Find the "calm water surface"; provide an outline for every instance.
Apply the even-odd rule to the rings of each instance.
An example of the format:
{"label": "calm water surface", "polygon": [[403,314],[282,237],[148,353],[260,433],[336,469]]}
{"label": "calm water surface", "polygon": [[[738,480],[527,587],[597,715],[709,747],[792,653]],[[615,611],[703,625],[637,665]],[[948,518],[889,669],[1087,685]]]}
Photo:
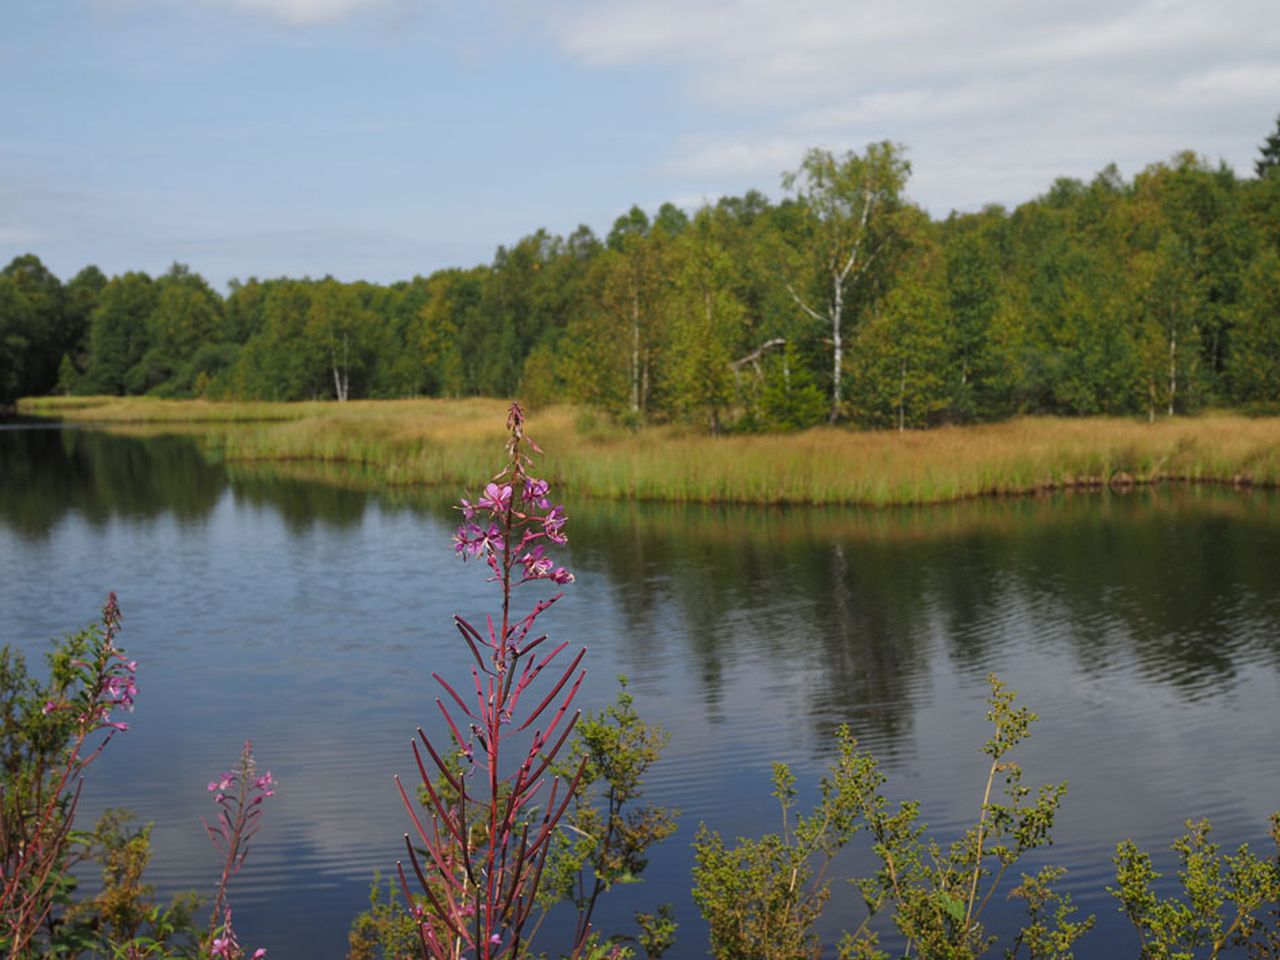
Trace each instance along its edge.
{"label": "calm water surface", "polygon": [[[650,799],[682,808],[681,831],[654,852],[646,882],[617,891],[598,925],[607,931],[663,899],[674,902],[681,925],[675,956],[704,956],[707,937],[689,894],[690,842],[700,820],[730,837],[777,828],[768,779],[771,761],[791,760],[804,788],[812,786],[833,753],[833,728],[845,721],[886,766],[890,795],[922,800],[923,818],[947,841],[975,816],[983,784],[985,675],[1001,674],[1043,718],[1022,755],[1028,782],[1071,781],[1054,848],[1040,861],[1065,863],[1078,905],[1099,918],[1084,955],[1134,955],[1132,937],[1105,891],[1115,841],[1130,836],[1157,854],[1157,867],[1174,869],[1167,845],[1188,817],[1210,817],[1222,842],[1265,841],[1267,817],[1280,803],[1280,499],[1202,488],[980,503],[912,511],[730,509],[573,502],[567,562],[579,579],[544,623],[554,636],[589,646],[586,704],[597,708],[613,698],[615,674],[629,674],[640,712],[672,732],[670,747],[648,781]],[[162,892],[212,888],[219,867],[198,820],[213,811],[205,783],[234,760],[245,737],[281,783],[248,866],[232,888],[242,942],[269,945],[273,960],[343,956],[349,920],[365,905],[372,872],[392,867],[406,823],[390,775],[413,768],[407,744],[415,725],[433,723],[431,671],[465,676],[469,659],[450,628],[450,615],[483,616],[494,596],[478,570],[455,561],[448,545],[454,517],[441,494],[385,498],[208,463],[190,438],[125,439],[85,430],[0,428],[0,638],[37,658],[49,639],[92,622],[107,591],[117,590],[125,617],[124,646],[141,662],[133,727],[92,770],[82,814],[122,805],[155,822],[152,878]],[[844,891],[827,908],[830,933],[861,919]],[[841,870],[870,869],[864,852],[842,858]],[[1015,907],[997,904],[996,929],[1013,922]]]}

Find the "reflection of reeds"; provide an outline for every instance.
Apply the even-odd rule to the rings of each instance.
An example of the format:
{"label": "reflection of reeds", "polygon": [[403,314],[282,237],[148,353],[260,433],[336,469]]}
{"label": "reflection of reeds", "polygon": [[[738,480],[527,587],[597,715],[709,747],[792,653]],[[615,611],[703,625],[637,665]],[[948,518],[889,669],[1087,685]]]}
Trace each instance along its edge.
{"label": "reflection of reeds", "polygon": [[[555,407],[538,413],[538,432],[554,453],[545,461],[551,478],[574,495],[693,502],[907,505],[1076,487],[1141,485],[1170,479],[1274,486],[1280,483],[1280,420],[1217,414],[1147,423],[1124,419],[1024,418],[999,424],[903,433],[821,428],[790,435],[708,437],[675,427],[609,431],[587,426],[571,407]],[[240,423],[236,429],[206,431],[205,442],[232,462],[304,461],[356,465],[363,480],[384,485],[460,485],[489,470],[503,402],[489,399],[368,401],[343,404],[211,404],[200,401],[159,401],[142,398],[105,399],[97,406],[66,406],[59,400],[24,401],[23,411],[108,423]]]}

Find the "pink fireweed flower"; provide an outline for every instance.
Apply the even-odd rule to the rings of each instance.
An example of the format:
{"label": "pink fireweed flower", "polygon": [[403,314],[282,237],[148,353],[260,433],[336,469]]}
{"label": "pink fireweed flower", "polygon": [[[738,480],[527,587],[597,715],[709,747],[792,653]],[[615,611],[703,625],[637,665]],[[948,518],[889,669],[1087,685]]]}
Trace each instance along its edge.
{"label": "pink fireweed flower", "polygon": [[544,548],[539,545],[523,555],[519,561],[524,565],[525,579],[539,579],[548,577],[551,573],[553,566],[551,559],[545,556]]}
{"label": "pink fireweed flower", "polygon": [[549,578],[556,584],[563,585],[574,582],[575,578],[573,574],[562,567],[555,569],[551,574]]}
{"label": "pink fireweed flower", "polygon": [[500,485],[491,482],[486,487],[483,495],[477,502],[476,506],[485,509],[498,513],[505,513],[509,506],[512,494],[512,487],[508,485]]}
{"label": "pink fireweed flower", "polygon": [[567,519],[561,505],[554,505],[543,518],[543,528],[548,538],[553,542],[559,544],[567,543],[567,538],[562,531]]}
{"label": "pink fireweed flower", "polygon": [[135,698],[138,692],[136,684],[130,675],[118,675],[109,677],[106,684],[106,691],[113,705],[121,705],[132,711]]}
{"label": "pink fireweed flower", "polygon": [[258,778],[255,782],[255,787],[262,792],[262,797],[269,797],[274,795],[274,781],[271,773],[268,770],[264,775]]}
{"label": "pink fireweed flower", "polygon": [[224,792],[228,791],[233,787],[236,778],[234,772],[223,772],[216,781],[211,781],[208,785],[209,792]]}
{"label": "pink fireweed flower", "polygon": [[53,700],[47,700],[42,709],[42,714],[46,716],[58,709],[58,705]]}
{"label": "pink fireweed flower", "polygon": [[547,496],[549,489],[549,484],[544,480],[536,478],[526,478],[525,482],[524,495],[525,500],[534,503],[541,509],[548,509],[550,505]]}
{"label": "pink fireweed flower", "polygon": [[453,538],[456,553],[466,559],[470,557],[480,557],[486,553],[503,549],[501,531],[496,523],[490,523],[486,529],[471,522],[460,527]]}

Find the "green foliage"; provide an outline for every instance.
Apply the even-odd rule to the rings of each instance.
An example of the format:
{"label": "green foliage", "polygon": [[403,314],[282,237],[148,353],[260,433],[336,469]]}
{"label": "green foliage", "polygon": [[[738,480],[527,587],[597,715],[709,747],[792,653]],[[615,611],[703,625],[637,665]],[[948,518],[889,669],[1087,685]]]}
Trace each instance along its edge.
{"label": "green foliage", "polygon": [[1220,852],[1220,846],[1209,839],[1211,828],[1207,821],[1187,822],[1187,832],[1173,843],[1172,848],[1178,855],[1181,896],[1160,897],[1152,887],[1161,876],[1154,868],[1150,856],[1128,839],[1117,845],[1115,859],[1117,887],[1110,889],[1139,935],[1142,960],[1193,960],[1199,956],[1213,960],[1230,948],[1244,948],[1250,958],[1280,958],[1280,812],[1272,816],[1272,839],[1276,845],[1276,856],[1258,857],[1245,843],[1233,854]]}
{"label": "green foliage", "polygon": [[831,892],[826,873],[832,858],[848,843],[860,826],[857,820],[861,796],[866,792],[868,780],[876,775],[874,760],[856,752],[856,743],[845,727],[839,733],[839,754],[832,772],[819,783],[819,803],[809,815],[796,815],[797,794],[794,776],[786,764],[776,763],[773,770],[774,792],[781,809],[781,832],[754,839],[740,837],[734,847],[727,846],[718,833],[701,824],[696,839],[693,896],[709,926],[712,954],[719,960],[819,957],[823,948],[813,928]]}
{"label": "green foliage", "polygon": [[[577,767],[578,758],[586,756],[586,765],[570,810],[555,838],[538,894],[546,909],[563,900],[577,911],[579,932],[588,930],[599,897],[616,885],[638,883],[648,861],[648,849],[675,833],[678,811],[651,804],[636,805],[644,796],[644,777],[670,738],[660,726],[646,722],[638,716],[624,676],[618,677],[620,688],[614,703],[596,715],[585,715],[577,724],[568,759],[561,767],[562,775]],[[674,941],[675,925],[669,905],[662,905],[655,914],[638,913],[639,941],[648,956],[656,959]],[[615,934],[606,939],[615,943],[623,938]]]}
{"label": "green foliage", "polygon": [[418,954],[422,948],[417,923],[410,911],[403,908],[398,901],[397,885],[391,878],[387,880],[385,898],[383,898],[381,877],[375,874],[369,893],[370,907],[355,918],[349,933],[347,960],[393,960]]}
{"label": "green foliage", "polygon": [[1021,884],[1009,892],[1010,899],[1020,899],[1026,902],[1029,921],[1016,936],[1011,947],[1005,951],[1006,960],[1014,960],[1025,946],[1029,960],[1072,960],[1076,941],[1093,927],[1095,918],[1090,916],[1080,920],[1074,919],[1077,911],[1072,905],[1069,897],[1058,892],[1055,887],[1066,873],[1064,868],[1047,866],[1034,875],[1023,874]]}
{"label": "green foliage", "polygon": [[1274,170],[1280,167],[1280,117],[1277,116],[1276,129],[1268,135],[1259,149],[1259,158],[1255,163],[1255,173],[1260,179],[1271,175]]}
{"label": "green foliage", "polygon": [[709,212],[703,210],[673,246],[675,283],[669,310],[673,318],[671,340],[672,361],[666,391],[672,408],[686,419],[699,424],[713,434],[719,433],[733,394],[732,347],[739,339],[745,311],[733,292],[731,282],[732,262],[716,237]]}
{"label": "green foliage", "polygon": [[[1008,756],[1028,735],[1036,715],[1015,705],[1015,695],[992,676],[988,715],[994,731],[982,750],[990,759],[986,787],[976,823],[948,847],[926,836],[915,802],[892,804],[881,790],[885,780],[873,756],[860,752],[847,727],[838,732],[839,754],[829,774],[820,781],[820,802],[810,815],[794,817],[795,779],[785,764],[774,765],[774,793],[782,806],[782,831],[727,847],[719,835],[703,825],[695,842],[694,897],[709,924],[712,953],[720,960],[754,957],[818,957],[824,950],[814,928],[830,893],[826,872],[834,855],[863,830],[881,867],[872,876],[852,879],[868,911],[861,925],[841,938],[839,955],[850,960],[888,960],[871,922],[887,911],[905,944],[905,953],[944,960],[972,960],[988,953],[996,941],[983,927],[982,916],[1010,868],[1027,852],[1049,842],[1054,819],[1067,785],[1045,786],[1035,793],[1022,784],[1020,766]],[[1053,868],[1028,878],[1010,894],[1026,900],[1030,919],[1005,952],[1012,959],[1024,946],[1032,958],[1070,958],[1073,943],[1092,926],[1092,918],[1076,922],[1069,898],[1053,889],[1062,872]],[[998,775],[1004,782],[1004,800],[993,799],[992,790]]]}
{"label": "green foliage", "polygon": [[122,395],[129,391],[129,386],[139,387],[149,383],[150,376],[138,368],[150,345],[147,321],[158,300],[154,282],[144,273],[131,272],[111,279],[103,289],[91,317],[89,344],[89,365],[80,387],[83,392]]}
{"label": "green foliage", "polygon": [[1280,252],[1265,249],[1255,260],[1245,278],[1238,317],[1233,332],[1233,345],[1228,364],[1232,398],[1241,403],[1273,404],[1280,400]]}
{"label": "green foliage", "polygon": [[[90,949],[111,957],[164,958],[168,960],[200,956],[201,925],[193,919],[200,902],[194,892],[177,893],[167,906],[154,901],[154,887],[142,879],[151,858],[151,823],[136,829],[130,827],[134,815],[127,810],[111,809],[104,813],[93,831],[81,838],[83,857],[100,864],[102,888],[94,898],[69,906],[62,939],[94,944]],[[63,955],[79,956],[78,948]]]}
{"label": "green foliage", "polygon": [[948,352],[946,317],[943,292],[936,286],[905,279],[886,296],[882,310],[862,325],[854,341],[849,400],[858,420],[876,426],[890,426],[900,429],[928,426],[952,402],[945,375]]}
{"label": "green foliage", "polygon": [[827,402],[807,364],[802,363],[794,345],[789,340],[782,352],[764,360],[765,380],[761,398],[765,424],[774,429],[802,429],[816,425],[824,421],[827,411]]}

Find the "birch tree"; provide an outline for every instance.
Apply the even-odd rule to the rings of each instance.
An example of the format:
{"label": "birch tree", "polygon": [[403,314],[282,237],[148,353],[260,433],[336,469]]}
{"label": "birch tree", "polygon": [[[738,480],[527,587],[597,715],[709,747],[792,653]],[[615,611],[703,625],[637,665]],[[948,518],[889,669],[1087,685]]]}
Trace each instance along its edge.
{"label": "birch tree", "polygon": [[896,214],[902,207],[901,194],[910,170],[901,148],[887,141],[869,145],[863,155],[850,151],[839,157],[822,148],[810,149],[797,170],[783,175],[783,188],[795,192],[814,218],[815,228],[806,249],[799,251],[810,281],[806,286],[787,285],[792,299],[805,314],[829,328],[832,348],[832,378],[829,420],[834,423],[842,416],[843,394],[842,383],[846,313],[859,287],[868,287],[873,269],[880,269],[894,238]]}
{"label": "birch tree", "polygon": [[349,399],[352,369],[361,367],[365,344],[363,340],[364,328],[368,322],[368,316],[355,286],[327,278],[314,286],[306,320],[306,333],[324,352],[333,384],[334,396],[341,403]]}

